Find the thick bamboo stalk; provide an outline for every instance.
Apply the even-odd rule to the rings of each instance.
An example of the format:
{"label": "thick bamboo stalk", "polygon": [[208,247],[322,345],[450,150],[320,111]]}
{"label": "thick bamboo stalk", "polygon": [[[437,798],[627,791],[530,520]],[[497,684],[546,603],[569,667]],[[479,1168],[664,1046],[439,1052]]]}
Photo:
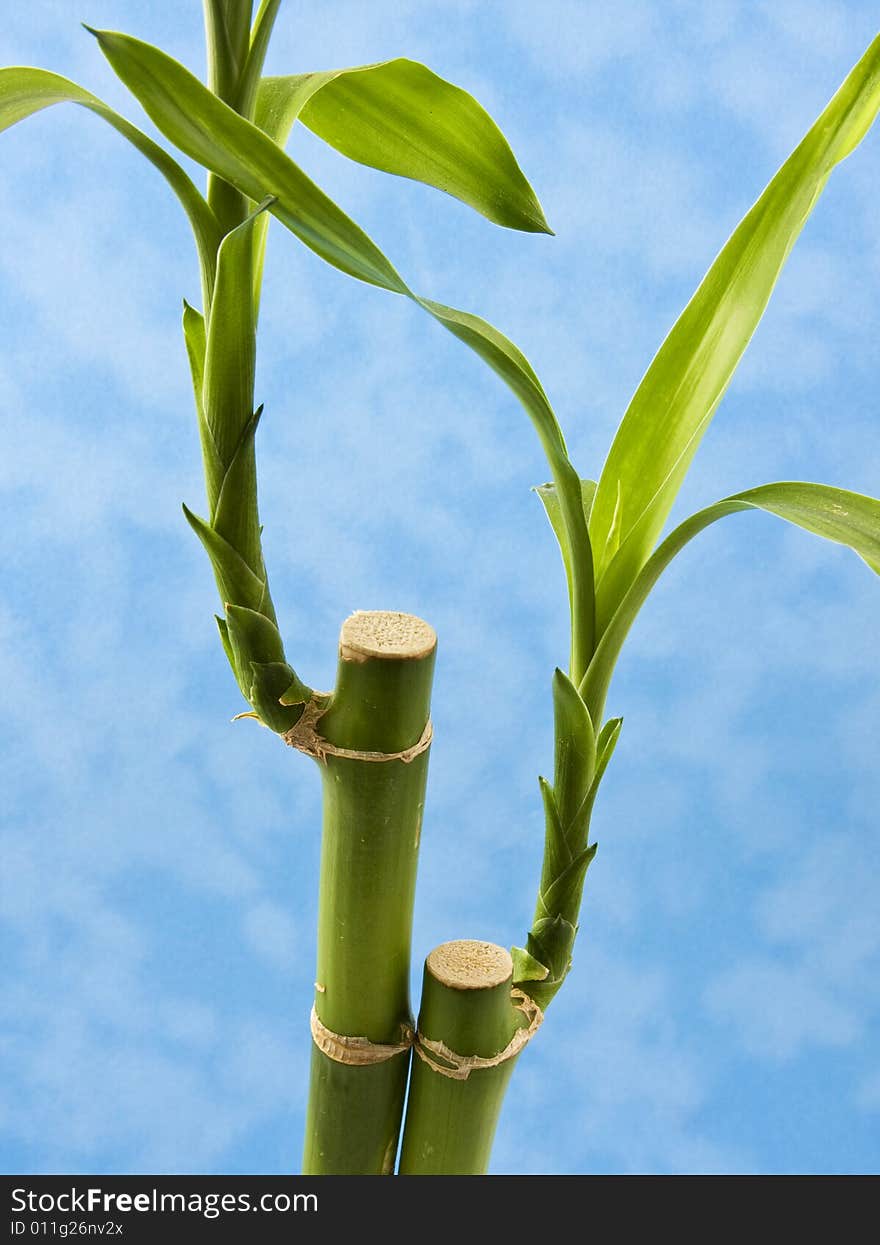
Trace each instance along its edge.
{"label": "thick bamboo stalk", "polygon": [[[331,746],[322,759],[324,812],[320,887],[315,1011],[321,1027],[336,1035],[405,1048],[385,1061],[366,1064],[341,1062],[314,1044],[303,1166],[304,1174],[389,1174],[394,1168],[410,1053],[406,1043],[412,1024],[409,997],[410,945],[416,870],[428,765],[429,713],[436,641],[432,627],[411,615],[363,611],[352,616],[342,627],[337,683],[328,708],[316,723],[316,752]],[[417,752],[409,759],[378,759],[406,751]],[[372,758],[340,755],[338,751],[373,754]]]}
{"label": "thick bamboo stalk", "polygon": [[[511,990],[513,965],[509,951],[494,944],[467,940],[443,944],[430,953],[425,964],[417,1053],[413,1065],[399,1171],[403,1175],[464,1175],[486,1173],[502,1102],[520,1047],[517,1034],[525,1041],[529,1029],[528,1002]],[[532,1027],[540,1022],[540,1014],[531,1010]]]}

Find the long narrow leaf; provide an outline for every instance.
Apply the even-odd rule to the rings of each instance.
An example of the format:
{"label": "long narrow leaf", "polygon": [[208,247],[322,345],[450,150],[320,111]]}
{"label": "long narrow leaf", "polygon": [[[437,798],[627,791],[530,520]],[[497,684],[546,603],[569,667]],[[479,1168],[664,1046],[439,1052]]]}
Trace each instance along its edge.
{"label": "long narrow leaf", "polygon": [[288,133],[296,118],[343,155],[365,165],[430,185],[455,197],[500,226],[531,232],[551,232],[535,195],[504,136],[492,118],[469,93],[441,78],[421,63],[401,58],[372,65],[262,80],[259,89],[258,115],[271,114],[279,118],[278,128]]}
{"label": "long narrow leaf", "polygon": [[501,377],[519,399],[530,416],[540,439],[553,474],[562,523],[567,533],[567,551],[571,613],[571,679],[578,684],[586,669],[594,645],[594,579],[590,540],[583,502],[583,485],[569,459],[563,435],[548,399],[535,373],[518,348],[490,324],[476,316],[424,299],[414,299],[476,353]]}
{"label": "long narrow leaf", "polygon": [[852,492],[818,484],[798,482],[780,482],[766,485],[730,496],[694,514],[673,531],[650,557],[627,592],[604,633],[580,689],[594,722],[600,718],[613,670],[626,636],[654,584],[673,558],[697,533],[724,516],[744,510],[764,510],[825,538],[853,549],[876,573],[880,574],[880,500]]}
{"label": "long narrow leaf", "polygon": [[259,127],[245,120],[210,93],[192,74],[162,51],[123,34],[102,31],[95,34],[112,67],[137,98],[160,130],[182,151],[256,201],[273,196],[269,211],[327,263],[361,280],[409,298],[471,348],[502,377],[524,405],[535,426],[550,462],[570,539],[574,564],[572,678],[578,683],[585,671],[593,640],[593,572],[579,478],[570,463],[561,430],[539,380],[523,355],[503,334],[478,317],[417,296],[366,234],[337,207]]}
{"label": "long narrow leaf", "polygon": [[[440,78],[424,66],[408,60],[396,60],[358,68],[261,79],[258,83],[253,120],[283,150],[297,118],[338,150],[361,163],[429,184],[454,195],[497,223],[522,230],[550,232],[532,188],[523,175],[505,138],[490,117],[470,95]],[[258,300],[268,218],[258,225],[255,246],[255,289]],[[262,10],[255,24],[252,57],[258,52],[258,36],[265,22]]]}
{"label": "long narrow leaf", "polygon": [[[285,147],[298,111],[292,104],[289,94],[283,88],[283,83],[288,80],[281,78],[262,78],[258,76],[252,85],[255,94],[252,121],[261,130],[281,149]],[[254,298],[255,316],[259,315],[266,244],[270,215],[265,213],[257,223],[254,233]],[[273,89],[272,83],[282,84],[278,89]],[[255,41],[252,52],[258,47]]]}
{"label": "long narrow leaf", "polygon": [[263,0],[253,24],[247,58],[242,72],[238,90],[238,111],[244,116],[251,118],[255,107],[263,67],[269,43],[280,6],[282,0]]}
{"label": "long narrow leaf", "polygon": [[0,131],[5,129],[33,114],[57,103],[69,102],[81,105],[99,116],[136,147],[163,175],[187,214],[195,237],[201,265],[207,303],[212,289],[216,250],[221,236],[219,225],[207,202],[178,163],[160,146],[93,94],[64,77],[42,69],[27,67],[0,68]]}
{"label": "long narrow leaf", "polygon": [[[880,37],[857,64],[820,117],[732,235],[660,349],[637,390],[619,428],[600,478],[589,523],[597,565],[599,633],[608,621],[657,540],[701,438],[762,315],[783,264],[835,166],[853,151],[870,127],[880,106]],[[619,547],[615,553],[610,540],[617,513]]]}

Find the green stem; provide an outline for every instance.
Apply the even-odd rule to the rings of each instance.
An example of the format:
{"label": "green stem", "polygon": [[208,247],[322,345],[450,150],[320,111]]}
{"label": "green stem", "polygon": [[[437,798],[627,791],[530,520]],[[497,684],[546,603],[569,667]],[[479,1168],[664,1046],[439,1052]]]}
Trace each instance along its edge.
{"label": "green stem", "polygon": [[[399,1171],[403,1175],[460,1175],[485,1174],[503,1099],[517,1056],[507,1058],[490,1068],[472,1068],[464,1079],[456,1079],[435,1068],[434,1064],[453,1071],[457,1061],[443,1056],[436,1048],[424,1047],[432,1062],[419,1057],[414,1058]],[[425,966],[419,1025],[419,1042],[441,1043],[458,1056],[478,1056],[491,1059],[506,1049],[525,1018],[511,998],[512,962],[509,952],[493,944],[459,940],[441,945],[428,956]]]}
{"label": "green stem", "polygon": [[[361,1037],[378,1044],[398,1044],[412,1022],[409,998],[410,944],[417,860],[427,776],[428,750],[408,760],[370,760],[327,754],[322,763],[324,802],[315,1007],[320,1022],[338,1036]],[[377,754],[395,754],[420,743],[428,721],[436,639],[431,627],[409,615],[367,611],[351,617],[342,628],[337,684],[328,708],[316,725],[321,737],[335,748]],[[335,1061],[313,1046],[303,1174],[387,1174],[393,1171],[409,1062],[409,1050],[383,1062],[361,1067]]]}
{"label": "green stem", "polygon": [[571,623],[570,676],[576,686],[587,669],[593,654],[595,643],[595,596],[593,559],[587,521],[583,506],[581,479],[567,457],[556,454],[549,458],[569,546],[570,576],[569,588]]}
{"label": "green stem", "polygon": [[[209,195],[225,231],[215,257],[215,279],[203,314],[185,304],[184,332],[195,394],[208,497],[208,519],[202,519],[184,507],[187,518],[204,546],[213,566],[225,615],[217,618],[221,641],[240,689],[255,716],[268,727],[283,734],[297,722],[310,693],[286,661],[262,554],[262,526],[259,520],[254,440],[262,406],[255,410],[256,314],[257,292],[254,276],[254,234],[271,197],[250,210],[248,198],[217,178],[209,180]],[[209,82],[216,95],[236,108],[242,80],[258,78],[279,0],[268,0],[261,6],[253,46],[250,34],[251,0],[205,0]]]}
{"label": "green stem", "polygon": [[[204,0],[204,8],[207,54],[208,84],[212,92],[225,103],[239,111],[240,85],[247,61],[250,45],[252,0]],[[228,233],[244,220],[248,212],[248,200],[242,193],[218,176],[208,173],[207,199],[219,222],[224,233]]]}

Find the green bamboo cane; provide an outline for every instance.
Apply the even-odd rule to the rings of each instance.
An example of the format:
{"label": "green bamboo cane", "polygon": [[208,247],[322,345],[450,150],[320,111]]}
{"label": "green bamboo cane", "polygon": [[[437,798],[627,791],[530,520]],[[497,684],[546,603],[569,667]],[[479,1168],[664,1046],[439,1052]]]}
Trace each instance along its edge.
{"label": "green bamboo cane", "polygon": [[291,743],[319,757],[322,767],[324,806],[312,1062],[303,1167],[305,1174],[391,1174],[394,1166],[408,1070],[412,1027],[409,997],[411,925],[430,742],[429,707],[436,643],[432,628],[411,615],[362,611],[346,621],[342,629],[336,689],[325,705],[317,701],[319,737],[301,725],[288,735]]}
{"label": "green bamboo cane", "polygon": [[512,991],[513,962],[509,951],[492,943],[464,940],[443,944],[430,953],[425,964],[417,1046],[412,1070],[407,1115],[399,1169],[401,1175],[442,1175],[481,1174],[486,1172],[502,1103],[518,1053],[540,1021],[540,1013],[521,992]]}
{"label": "green bamboo cane", "polygon": [[[342,627],[337,685],[330,699],[313,695],[286,661],[262,559],[254,444],[260,411],[253,412],[258,282],[254,280],[259,218],[270,200],[256,206],[240,191],[212,173],[207,200],[227,232],[218,253],[216,284],[204,334],[204,367],[199,366],[201,336],[196,313],[187,307],[184,324],[197,394],[209,503],[208,523],[186,514],[211,555],[226,614],[217,620],[228,656],[254,716],[321,761],[324,805],[314,1032],[332,1035],[321,1049],[314,1043],[304,1157],[305,1172],[381,1174],[394,1168],[410,1050],[373,1064],[345,1063],[325,1050],[347,1057],[345,1038],[366,1038],[368,1051],[397,1043],[411,1027],[408,987],[412,915],[418,848],[427,772],[427,749],[409,760],[374,760],[418,745],[428,722],[436,638],[428,626],[405,615],[358,613]],[[235,110],[255,104],[256,91],[241,80],[254,72],[248,55],[274,8],[264,3],[251,37],[249,2],[206,0],[209,84]],[[370,760],[340,755],[339,751],[375,754]]]}

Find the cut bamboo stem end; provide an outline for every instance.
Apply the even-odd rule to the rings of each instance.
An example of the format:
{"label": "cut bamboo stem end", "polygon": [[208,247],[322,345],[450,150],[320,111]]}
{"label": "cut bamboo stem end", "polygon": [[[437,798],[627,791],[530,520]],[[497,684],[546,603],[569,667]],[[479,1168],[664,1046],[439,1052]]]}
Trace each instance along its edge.
{"label": "cut bamboo stem end", "polygon": [[495,944],[471,940],[457,940],[442,944],[430,952],[426,961],[426,969],[434,980],[451,990],[492,990],[510,982],[512,975],[512,961],[509,951]]}
{"label": "cut bamboo stem end", "polygon": [[[320,754],[324,804],[317,960],[314,1033],[321,1035],[323,1045],[314,1041],[304,1161],[304,1174],[386,1174],[394,1168],[409,1059],[408,1043],[403,1038],[412,1022],[409,999],[410,944],[416,869],[429,756],[429,716],[436,636],[428,624],[412,615],[381,611],[355,613],[342,627],[336,687],[313,724]],[[385,1048],[383,1062],[372,1061],[372,1046]],[[364,1062],[348,1062],[352,1050],[366,1056]]]}
{"label": "cut bamboo stem end", "polygon": [[344,661],[364,662],[370,658],[405,661],[424,660],[434,652],[437,642],[436,634],[430,624],[411,614],[386,611],[356,611],[343,624],[340,636],[340,658]]}
{"label": "cut bamboo stem end", "polygon": [[425,966],[420,1014],[400,1164],[400,1174],[482,1174],[486,1171],[504,1095],[517,1057],[542,1020],[540,1010],[519,991],[512,990],[513,963],[507,949],[483,941],[463,940],[443,944],[429,954]]}

